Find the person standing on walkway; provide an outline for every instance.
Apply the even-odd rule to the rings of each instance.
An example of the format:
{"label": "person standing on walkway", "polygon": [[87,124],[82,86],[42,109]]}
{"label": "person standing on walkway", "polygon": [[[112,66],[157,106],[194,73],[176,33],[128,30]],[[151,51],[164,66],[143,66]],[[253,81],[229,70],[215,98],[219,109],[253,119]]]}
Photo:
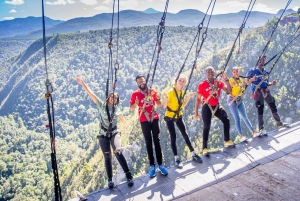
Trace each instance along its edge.
{"label": "person standing on walkway", "polygon": [[156,169],[155,162],[153,154],[153,141],[154,143],[155,150],[157,165],[158,163],[158,169],[162,175],[168,175],[168,170],[164,166],[162,162],[163,159],[161,150],[160,137],[159,116],[155,109],[156,106],[161,106],[160,97],[156,90],[148,88],[145,77],[142,75],[138,75],[136,78],[136,82],[139,89],[133,92],[131,96],[130,103],[130,110],[134,110],[137,106],[138,108],[139,120],[140,122],[146,145],[147,152],[150,165],[149,175],[151,179],[156,176]]}
{"label": "person standing on walkway", "polygon": [[[263,114],[264,112],[264,102],[266,102],[270,109],[273,117],[278,127],[286,127],[290,126],[286,123],[283,123],[281,120],[279,115],[277,111],[277,107],[275,102],[275,98],[271,95],[269,88],[269,87],[275,85],[276,83],[276,79],[269,83],[269,72],[264,69],[265,60],[266,56],[262,54],[259,58],[259,60],[257,68],[254,68],[248,71],[246,81],[248,85],[251,83],[251,97],[253,97],[255,101],[255,106],[257,109],[258,126],[259,126],[260,135],[265,135],[268,133],[267,132],[264,128]],[[257,80],[251,82],[252,77],[257,77]]]}
{"label": "person standing on walkway", "polygon": [[[235,120],[235,125],[239,135],[240,135],[240,142],[243,142],[247,140],[247,139],[242,133],[240,117],[242,118],[245,124],[254,137],[256,137],[260,135],[260,133],[256,133],[253,128],[247,116],[245,106],[242,97],[243,93],[245,90],[245,83],[243,79],[239,77],[240,73],[238,67],[233,67],[232,70],[233,77],[229,79],[230,86],[232,87],[232,93],[228,95],[227,103],[228,103],[231,112]],[[254,77],[249,80],[251,82],[256,81],[257,77]]]}
{"label": "person standing on walkway", "polygon": [[[112,157],[110,145],[113,149],[115,155],[125,174],[127,179],[127,183],[130,188],[134,184],[132,175],[128,167],[128,165],[124,156],[120,150],[121,143],[120,142],[120,133],[117,127],[117,116],[121,120],[124,125],[128,125],[125,119],[121,113],[118,106],[119,102],[119,97],[117,93],[109,93],[106,101],[104,102],[99,99],[91,90],[85,83],[81,78],[77,77],[76,80],[82,86],[85,91],[96,105],[99,110],[100,118],[100,129],[98,137],[100,145],[103,155],[104,155],[106,172],[108,177],[108,188],[114,188],[114,183],[112,180],[113,175],[112,168]],[[115,115],[113,115],[111,130],[110,127],[110,120],[113,109],[113,103],[114,105]]]}
{"label": "person standing on walkway", "polygon": [[215,77],[215,72],[214,67],[210,66],[206,68],[206,73],[207,79],[200,83],[198,87],[197,95],[195,104],[194,117],[198,121],[200,118],[198,112],[199,106],[202,101],[202,117],[204,125],[203,130],[203,155],[209,155],[209,152],[207,146],[209,134],[211,123],[212,115],[214,115],[223,122],[224,139],[224,147],[234,147],[235,145],[230,139],[230,133],[229,135],[230,126],[230,122],[228,116],[226,112],[220,104],[219,101],[221,90],[224,90],[228,94],[233,93],[226,74],[222,72],[222,77],[225,83]]}
{"label": "person standing on walkway", "polygon": [[175,159],[175,163],[178,168],[182,168],[183,164],[180,159],[177,153],[175,125],[175,123],[180,131],[192,155],[192,160],[197,162],[202,163],[202,159],[195,152],[188,135],[186,132],[186,128],[182,117],[183,111],[182,113],[183,108],[187,105],[189,101],[194,95],[193,91],[185,98],[183,97],[184,93],[183,87],[187,84],[187,77],[181,74],[175,84],[173,88],[166,93],[164,93],[164,97],[163,108],[166,109],[164,120],[166,121],[166,124],[170,134],[171,142],[171,146]]}

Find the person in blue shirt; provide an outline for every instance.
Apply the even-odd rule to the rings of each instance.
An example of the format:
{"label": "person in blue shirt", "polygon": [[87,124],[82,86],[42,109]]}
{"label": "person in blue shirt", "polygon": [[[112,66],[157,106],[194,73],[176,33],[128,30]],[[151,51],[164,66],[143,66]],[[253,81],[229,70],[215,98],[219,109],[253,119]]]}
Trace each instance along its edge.
{"label": "person in blue shirt", "polygon": [[[126,176],[128,186],[133,186],[134,183],[132,179],[133,179],[124,156],[120,151],[121,143],[120,138],[120,134],[117,127],[117,116],[121,120],[124,125],[128,125],[125,119],[121,113],[118,106],[119,101],[119,97],[117,93],[112,92],[108,94],[108,98],[105,102],[99,99],[84,82],[81,78],[77,77],[76,80],[79,84],[81,84],[83,88],[93,101],[99,110],[100,118],[100,129],[99,134],[97,137],[99,140],[100,146],[104,156],[105,162],[105,166],[108,178],[108,188],[114,188],[114,183],[112,180],[113,173],[112,172],[112,157],[111,150],[110,146],[112,146],[114,153]],[[113,103],[114,105],[114,115],[112,119],[112,124],[110,129],[110,120],[113,109]],[[110,117],[107,116],[110,115]]]}
{"label": "person in blue shirt", "polygon": [[[255,105],[257,109],[258,120],[258,124],[260,132],[260,135],[266,135],[267,133],[264,127],[263,115],[264,109],[264,103],[265,101],[268,105],[272,113],[273,118],[276,122],[277,126],[282,127],[282,126],[287,128],[288,124],[282,122],[279,115],[277,111],[277,108],[274,97],[272,96],[268,87],[276,84],[276,79],[269,83],[269,72],[264,69],[264,66],[266,57],[267,56],[263,55],[259,57],[259,60],[257,68],[251,69],[247,74],[247,76],[246,81],[248,85],[251,83],[251,89],[252,97],[255,101]],[[254,77],[255,79],[249,80]],[[252,81],[255,80],[257,81]]]}

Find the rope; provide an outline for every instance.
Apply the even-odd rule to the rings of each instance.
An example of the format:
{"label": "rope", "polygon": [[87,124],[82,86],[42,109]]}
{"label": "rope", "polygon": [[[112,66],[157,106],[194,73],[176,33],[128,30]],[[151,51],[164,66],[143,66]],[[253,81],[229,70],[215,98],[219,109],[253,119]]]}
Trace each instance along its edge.
{"label": "rope", "polygon": [[113,30],[114,22],[115,4],[115,0],[114,0],[113,4],[112,23],[110,34],[110,40],[108,44],[109,50],[109,58],[108,75],[106,86],[106,102],[108,102],[109,97],[108,98],[109,84],[109,73],[111,69],[112,90],[113,99],[112,112],[110,115],[109,112],[108,103],[106,105],[106,110],[109,121],[109,127],[107,130],[106,136],[108,136],[112,131],[112,126],[115,113],[114,93],[115,91],[117,79],[117,72],[119,68],[118,57],[119,36],[119,0],[118,1],[118,13],[117,18],[118,16],[117,27],[117,34],[116,55],[116,59],[114,67],[113,66],[112,62],[113,62],[112,48],[113,46],[112,40],[113,42]]}
{"label": "rope", "polygon": [[253,0],[251,0],[248,6],[248,8],[244,17],[241,27],[240,27],[236,38],[226,59],[226,61],[224,65],[223,69],[216,77],[216,78],[224,72],[225,72],[225,71],[227,67],[231,57],[236,45],[237,40],[239,40],[239,47],[238,54],[240,51],[240,35],[241,35],[244,28],[248,19],[255,4],[256,0],[253,1],[253,4],[252,1]]}
{"label": "rope", "polygon": [[56,152],[55,131],[55,127],[54,110],[54,106],[52,96],[53,88],[51,82],[49,81],[48,74],[47,62],[46,51],[46,46],[45,25],[44,4],[44,0],[42,0],[42,12],[43,32],[43,43],[44,57],[46,76],[46,82],[45,82],[47,93],[46,91],[45,97],[47,100],[47,113],[49,125],[48,125],[50,133],[51,147],[51,158],[54,181],[55,199],[55,201],[62,201],[61,187],[60,186],[58,170],[56,156]]}
{"label": "rope", "polygon": [[[269,72],[269,74],[270,74],[277,63],[281,57],[287,47],[296,39],[300,36],[300,32],[299,34],[295,36],[296,32],[299,30],[300,26],[300,24],[297,29],[292,36],[293,36],[292,38],[280,52],[275,55],[276,56],[278,55],[277,59],[276,59],[271,68]],[[265,65],[266,67],[266,64],[270,62],[269,60]],[[274,56],[273,57],[274,59]]]}
{"label": "rope", "polygon": [[[160,53],[162,49],[162,45],[161,47],[164,32],[165,30],[165,20],[167,12],[169,1],[170,0],[167,0],[165,6],[165,7],[162,18],[161,17],[161,21],[159,24],[157,28],[157,39],[154,51],[152,58],[152,60],[150,64],[150,66],[146,80],[146,84],[148,84],[149,79],[150,75],[150,70],[151,72],[152,65],[155,55],[156,54],[156,59],[153,70],[152,78],[151,79],[151,83],[149,86],[150,90],[152,87],[153,82],[155,74],[155,73],[157,66]],[[156,48],[157,50],[157,54],[156,52]]]}
{"label": "rope", "polygon": [[[288,1],[285,8],[284,9],[282,13],[276,23],[274,27],[273,28],[271,35],[266,44],[264,48],[263,49],[262,53],[259,55],[265,55],[267,51],[268,47],[275,32],[284,13],[288,7],[289,5],[292,1],[293,0],[288,0]],[[256,69],[256,68],[258,64],[260,59],[258,59],[254,69]]]}
{"label": "rope", "polygon": [[297,36],[295,36],[297,32],[300,28],[300,25],[299,25],[295,32],[292,34],[292,38],[282,50],[281,50],[276,54],[269,60],[263,65],[266,66],[282,52],[287,48],[288,45],[289,46],[293,41],[299,37],[299,33]]}
{"label": "rope", "polygon": [[[203,18],[202,22],[199,24],[197,33],[188,52],[188,54],[179,72],[175,82],[177,82],[182,71],[184,67],[188,57],[196,39],[197,39],[197,42],[195,54],[195,58],[193,64],[188,80],[188,82],[185,89],[183,94],[182,99],[183,100],[187,92],[194,70],[195,68],[196,70],[197,59],[200,53],[207,36],[207,33],[209,25],[213,11],[215,6],[216,0],[211,0],[211,1]],[[211,6],[212,2],[214,2],[212,8],[211,7],[211,12],[209,17],[205,31],[202,34],[202,40],[200,44],[200,46],[199,44],[200,38],[200,33],[203,27],[203,24],[209,10]],[[183,105],[183,101],[180,101],[178,105],[178,112],[177,110],[178,114],[180,110],[182,105]],[[198,49],[198,45],[199,47]],[[176,93],[176,90],[175,91]]]}
{"label": "rope", "polygon": [[[198,30],[190,48],[186,57],[183,63],[181,68],[180,69],[177,77],[175,81],[177,82],[177,81],[185,66],[187,60],[196,40],[197,39],[198,39],[197,43],[197,47],[199,43],[199,39],[201,31],[203,27],[204,22],[211,5],[213,1],[214,0],[211,0],[211,1],[202,20],[198,26]],[[199,52],[200,54],[200,51]]]}

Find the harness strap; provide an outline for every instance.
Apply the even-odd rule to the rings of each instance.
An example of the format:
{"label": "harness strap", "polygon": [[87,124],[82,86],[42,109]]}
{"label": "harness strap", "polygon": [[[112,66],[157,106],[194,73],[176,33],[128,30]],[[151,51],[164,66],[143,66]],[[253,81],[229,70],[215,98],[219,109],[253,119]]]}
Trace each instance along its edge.
{"label": "harness strap", "polygon": [[259,90],[262,83],[267,79],[268,79],[268,75],[267,75],[259,69],[257,69],[261,72],[262,76],[260,83],[258,85],[252,84],[255,86],[254,95],[257,91],[258,90]]}
{"label": "harness strap", "polygon": [[147,121],[152,123],[154,119],[155,108],[153,105],[152,109],[151,118],[150,120],[149,114],[145,109],[146,103],[147,101],[152,99],[152,96],[151,91],[152,90],[148,89],[148,96],[145,92],[141,90],[141,92],[145,97],[144,104],[143,102],[143,107],[141,107],[141,110],[145,116],[147,120]]}
{"label": "harness strap", "polygon": [[229,106],[234,102],[236,102],[236,105],[239,106],[243,101],[242,96],[234,96],[232,100],[229,102],[228,106]]}
{"label": "harness strap", "polygon": [[233,102],[236,102],[237,107],[238,106],[242,103],[243,99],[242,98],[242,94],[243,94],[245,90],[245,85],[240,81],[240,77],[238,80],[234,78],[233,79],[235,83],[235,84],[239,86],[241,90],[238,92],[236,96],[230,96],[233,98],[228,105],[230,106]]}
{"label": "harness strap", "polygon": [[171,118],[174,119],[178,119],[180,117],[180,113],[182,110],[181,105],[182,107],[183,101],[183,99],[184,95],[182,91],[181,92],[179,96],[175,87],[173,87],[173,89],[175,93],[177,100],[178,104],[178,108],[177,110],[173,110],[169,107],[167,105],[167,110],[174,113],[173,117]]}
{"label": "harness strap", "polygon": [[218,86],[217,81],[218,80],[214,79],[214,84],[213,86],[209,80],[207,80],[207,81],[209,85],[212,90],[209,93],[209,94],[208,98],[205,98],[202,96],[205,101],[205,102],[209,107],[213,115],[215,114],[219,106],[219,104],[217,105],[215,109],[213,109],[211,105],[210,105],[208,101],[212,98],[217,99],[219,98],[218,93]]}

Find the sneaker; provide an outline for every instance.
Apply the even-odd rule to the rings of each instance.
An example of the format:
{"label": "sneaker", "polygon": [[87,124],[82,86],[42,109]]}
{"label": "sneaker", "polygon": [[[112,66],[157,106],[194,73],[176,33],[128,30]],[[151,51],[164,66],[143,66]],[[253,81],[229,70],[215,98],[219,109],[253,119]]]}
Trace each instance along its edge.
{"label": "sneaker", "polygon": [[131,172],[127,172],[126,175],[127,181],[127,185],[130,187],[134,185],[133,178],[131,174]]}
{"label": "sneaker", "polygon": [[206,148],[204,148],[203,151],[203,156],[208,156],[210,153],[208,149]]}
{"label": "sneaker", "polygon": [[236,145],[230,140],[226,141],[225,141],[224,145],[227,149],[229,147],[233,147]]}
{"label": "sneaker", "polygon": [[261,133],[254,132],[253,134],[253,138],[255,138],[261,135],[259,134]]}
{"label": "sneaker", "polygon": [[289,128],[291,126],[287,123],[280,122],[276,124],[278,125],[276,126],[280,127],[284,127]]}
{"label": "sneaker", "polygon": [[114,182],[112,181],[108,181],[108,188],[111,189],[114,187]]}
{"label": "sneaker", "polygon": [[200,163],[202,163],[203,162],[201,158],[202,157],[200,157],[196,154],[192,156],[192,159],[197,162]]}
{"label": "sneaker", "polygon": [[165,166],[161,164],[161,165],[158,166],[158,170],[160,171],[162,175],[168,175],[168,170],[164,167]]}
{"label": "sneaker", "polygon": [[240,142],[244,142],[248,140],[249,139],[244,136],[243,135],[240,139]]}
{"label": "sneaker", "polygon": [[265,129],[261,129],[260,132],[260,136],[262,136],[267,135],[267,131]]}
{"label": "sneaker", "polygon": [[150,168],[149,173],[149,177],[152,178],[156,176],[156,169],[155,165],[151,165]]}
{"label": "sneaker", "polygon": [[183,168],[183,164],[180,160],[179,157],[175,162],[175,163],[178,169],[179,167],[180,169]]}

